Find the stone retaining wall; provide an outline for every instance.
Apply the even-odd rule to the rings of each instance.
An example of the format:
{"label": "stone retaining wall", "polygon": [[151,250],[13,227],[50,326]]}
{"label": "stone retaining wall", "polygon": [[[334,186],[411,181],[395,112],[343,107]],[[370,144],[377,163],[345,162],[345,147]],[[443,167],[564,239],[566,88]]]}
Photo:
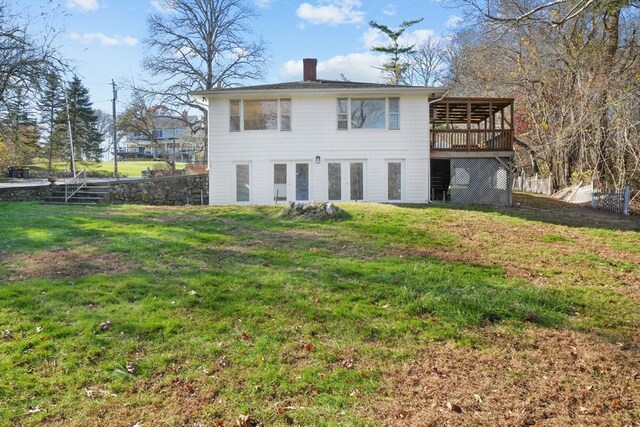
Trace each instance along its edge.
{"label": "stone retaining wall", "polygon": [[12,187],[4,188],[0,188],[0,202],[17,201],[39,201],[45,199],[50,195],[51,189],[51,185],[40,185],[38,186]]}
{"label": "stone retaining wall", "polygon": [[111,181],[111,194],[110,198],[111,202],[126,203],[138,203],[154,205],[200,205],[204,200],[204,204],[208,204],[208,193],[209,189],[208,180],[208,175],[187,175],[185,176],[178,176],[136,180],[116,181]]}

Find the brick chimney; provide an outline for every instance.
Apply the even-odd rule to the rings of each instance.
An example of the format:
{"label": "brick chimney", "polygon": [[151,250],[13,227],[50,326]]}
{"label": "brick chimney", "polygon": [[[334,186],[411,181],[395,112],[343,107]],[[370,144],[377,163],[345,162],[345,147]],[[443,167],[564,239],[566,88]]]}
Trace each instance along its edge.
{"label": "brick chimney", "polygon": [[303,58],[303,77],[304,81],[317,81],[317,59],[313,58]]}

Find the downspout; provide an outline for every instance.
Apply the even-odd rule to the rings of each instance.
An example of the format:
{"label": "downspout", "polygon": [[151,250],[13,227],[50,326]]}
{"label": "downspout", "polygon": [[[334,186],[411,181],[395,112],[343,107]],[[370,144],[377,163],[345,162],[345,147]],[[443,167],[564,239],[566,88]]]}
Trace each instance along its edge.
{"label": "downspout", "polygon": [[445,98],[449,90],[447,88],[440,98],[435,99],[431,100],[428,100],[428,114],[427,118],[428,126],[428,134],[427,132],[428,139],[428,143],[427,147],[428,153],[428,171],[427,190],[428,188],[426,203],[428,204],[432,203],[430,195],[431,191],[431,167],[430,163],[431,159],[430,147],[431,143],[430,138],[430,108],[431,104],[440,101]]}

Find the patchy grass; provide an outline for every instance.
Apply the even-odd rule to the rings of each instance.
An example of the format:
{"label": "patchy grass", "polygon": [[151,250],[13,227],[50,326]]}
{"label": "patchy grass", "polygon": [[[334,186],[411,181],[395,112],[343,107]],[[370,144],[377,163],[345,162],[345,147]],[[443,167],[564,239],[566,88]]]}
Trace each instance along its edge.
{"label": "patchy grass", "polygon": [[[127,177],[138,177],[142,176],[142,172],[148,169],[168,169],[170,166],[163,161],[118,161],[118,169],[119,173]],[[105,176],[112,176],[114,169],[114,162],[83,162],[79,161],[76,166],[76,170],[86,169],[88,171],[92,171]],[[69,162],[53,162],[53,170],[61,172],[69,171]],[[48,171],[48,164],[45,162],[28,166],[35,170]],[[176,162],[176,170],[184,169],[186,163]]]}
{"label": "patchy grass", "polygon": [[235,425],[242,414],[269,425],[399,425],[446,423],[453,425],[625,425],[638,420],[640,392],[640,288],[640,237],[636,221],[595,213],[597,224],[590,226],[584,210],[519,195],[517,207],[501,209],[344,204],[349,219],[338,221],[287,220],[273,207],[177,207],[117,206],[75,207],[12,203],[0,204],[0,323],[0,399],[0,425],[192,425]]}

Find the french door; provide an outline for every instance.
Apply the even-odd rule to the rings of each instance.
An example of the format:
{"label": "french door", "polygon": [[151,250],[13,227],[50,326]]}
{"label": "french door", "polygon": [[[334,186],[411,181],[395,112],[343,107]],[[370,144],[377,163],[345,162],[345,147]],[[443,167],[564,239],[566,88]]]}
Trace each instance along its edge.
{"label": "french door", "polygon": [[277,162],[273,164],[273,199],[276,201],[309,201],[310,188],[309,184],[310,180],[310,162]]}
{"label": "french door", "polygon": [[327,164],[327,182],[328,200],[333,201],[356,201],[364,199],[365,191],[365,165],[363,161],[329,161]]}

